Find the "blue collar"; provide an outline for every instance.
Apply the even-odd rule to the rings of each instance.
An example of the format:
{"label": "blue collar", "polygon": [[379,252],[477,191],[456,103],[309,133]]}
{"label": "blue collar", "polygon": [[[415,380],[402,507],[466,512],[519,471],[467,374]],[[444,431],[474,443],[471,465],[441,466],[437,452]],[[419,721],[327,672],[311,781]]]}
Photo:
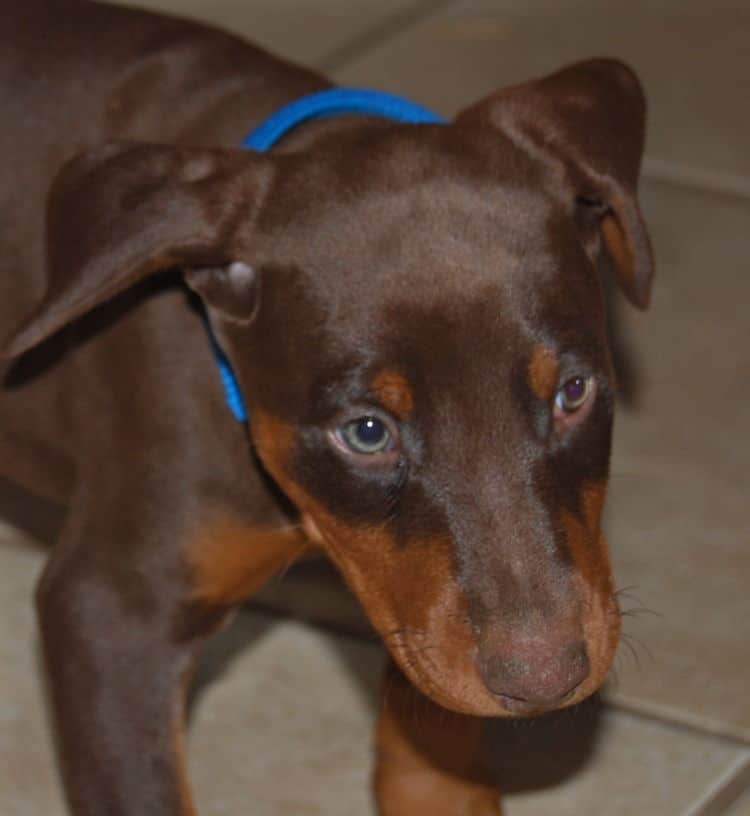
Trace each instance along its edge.
{"label": "blue collar", "polygon": [[[242,147],[259,151],[267,151],[292,129],[304,121],[336,115],[360,114],[381,116],[398,122],[417,124],[436,124],[445,123],[445,119],[425,108],[401,97],[376,90],[349,88],[331,88],[301,97],[276,111],[253,130],[242,142]],[[211,339],[228,406],[238,421],[247,422],[248,416],[239,386],[228,360],[211,332]]]}

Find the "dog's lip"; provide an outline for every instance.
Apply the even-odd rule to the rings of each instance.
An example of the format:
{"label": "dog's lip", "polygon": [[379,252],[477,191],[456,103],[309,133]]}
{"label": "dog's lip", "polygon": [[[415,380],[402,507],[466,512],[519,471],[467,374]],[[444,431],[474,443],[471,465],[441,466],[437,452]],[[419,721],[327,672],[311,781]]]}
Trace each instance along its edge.
{"label": "dog's lip", "polygon": [[[444,674],[423,647],[415,646],[405,638],[395,642],[388,643],[389,650],[397,663],[415,687],[439,705],[449,710],[472,716],[497,717],[507,716],[509,712],[505,710],[499,700],[478,681],[475,692],[463,695],[448,689],[440,682]],[[475,665],[474,660],[475,656],[471,651],[466,657],[466,666]]]}
{"label": "dog's lip", "polygon": [[529,716],[541,714],[552,709],[529,701],[502,694],[496,694],[495,697],[500,705],[510,714],[516,716]]}

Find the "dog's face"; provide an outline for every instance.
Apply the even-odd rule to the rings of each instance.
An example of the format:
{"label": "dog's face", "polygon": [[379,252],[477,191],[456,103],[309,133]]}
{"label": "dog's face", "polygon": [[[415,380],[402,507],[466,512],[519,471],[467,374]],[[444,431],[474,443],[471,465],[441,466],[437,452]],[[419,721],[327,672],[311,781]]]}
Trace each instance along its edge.
{"label": "dog's face", "polygon": [[[258,274],[257,313],[250,326],[223,326],[249,400],[253,438],[263,462],[301,511],[308,530],[334,558],[410,679],[446,706],[480,714],[537,710],[580,699],[601,684],[615,649],[619,621],[600,523],[609,457],[613,385],[607,349],[599,275],[580,235],[586,229],[572,200],[568,206],[514,145],[445,128],[419,133],[410,128],[391,128],[364,143],[336,144],[336,150],[316,157],[316,173],[328,195],[322,202],[304,190],[305,163],[278,181],[278,196],[296,196],[303,215],[293,226],[267,225],[267,238],[254,248]],[[353,194],[348,166],[368,166],[367,179]]]}
{"label": "dog's face", "polygon": [[[221,229],[224,258],[242,263],[193,269],[186,278],[205,300],[215,329],[235,369],[250,408],[252,438],[263,464],[300,511],[304,527],[336,562],[403,670],[418,687],[447,708],[483,715],[530,713],[577,702],[601,685],[614,655],[620,620],[600,521],[608,470],[614,389],[598,268],[609,257],[630,299],[644,305],[650,276],[648,244],[633,196],[642,143],[642,100],[630,74],[619,66],[597,61],[497,95],[459,116],[451,126],[384,126],[329,138],[307,152],[249,162],[249,158],[160,159],[181,184],[207,184],[201,203]],[[183,263],[184,251],[173,245],[148,254]],[[210,261],[209,239],[188,250]],[[251,217],[237,221],[237,198]],[[234,205],[215,201],[223,192]]]}

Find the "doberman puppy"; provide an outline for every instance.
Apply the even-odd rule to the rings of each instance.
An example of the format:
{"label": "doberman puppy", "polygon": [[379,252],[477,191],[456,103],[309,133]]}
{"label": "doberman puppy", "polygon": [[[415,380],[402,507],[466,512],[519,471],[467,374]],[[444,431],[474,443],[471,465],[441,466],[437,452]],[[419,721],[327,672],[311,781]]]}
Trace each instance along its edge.
{"label": "doberman puppy", "polygon": [[[496,792],[476,774],[478,718],[527,715],[575,704],[601,686],[616,650],[619,616],[600,519],[607,481],[614,389],[599,273],[611,268],[631,302],[646,306],[652,272],[651,251],[635,196],[644,136],[644,99],[631,70],[612,60],[592,60],[493,94],[443,124],[408,125],[370,116],[327,118],[301,125],[266,155],[238,148],[247,131],[282,104],[331,85],[324,77],[281,61],[227,34],[188,22],[81,0],[23,0],[3,21],[0,66],[3,124],[0,133],[0,327],[5,337],[0,405],[0,468],[2,475],[66,508],[65,524],[37,590],[38,611],[69,801],[76,816],[186,816],[194,813],[183,766],[183,699],[202,644],[254,590],[310,544],[323,548],[357,595],[392,655],[389,696],[378,726],[376,792],[384,816],[499,814]],[[225,404],[206,322],[232,365],[249,411],[249,424],[236,421]]]}

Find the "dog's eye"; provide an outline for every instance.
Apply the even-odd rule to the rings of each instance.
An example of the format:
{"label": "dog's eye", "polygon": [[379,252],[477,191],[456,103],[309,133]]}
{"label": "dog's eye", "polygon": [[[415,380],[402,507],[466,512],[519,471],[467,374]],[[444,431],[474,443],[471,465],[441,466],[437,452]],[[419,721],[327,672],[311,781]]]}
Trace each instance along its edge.
{"label": "dog's eye", "polygon": [[347,423],[340,430],[340,436],[345,445],[355,453],[369,455],[381,453],[387,450],[392,446],[393,438],[392,434],[385,422],[375,416],[363,416]]}
{"label": "dog's eye", "polygon": [[564,417],[575,413],[581,409],[587,402],[591,396],[593,390],[594,382],[593,377],[576,376],[567,380],[557,392],[555,399],[555,413],[556,417]]}

